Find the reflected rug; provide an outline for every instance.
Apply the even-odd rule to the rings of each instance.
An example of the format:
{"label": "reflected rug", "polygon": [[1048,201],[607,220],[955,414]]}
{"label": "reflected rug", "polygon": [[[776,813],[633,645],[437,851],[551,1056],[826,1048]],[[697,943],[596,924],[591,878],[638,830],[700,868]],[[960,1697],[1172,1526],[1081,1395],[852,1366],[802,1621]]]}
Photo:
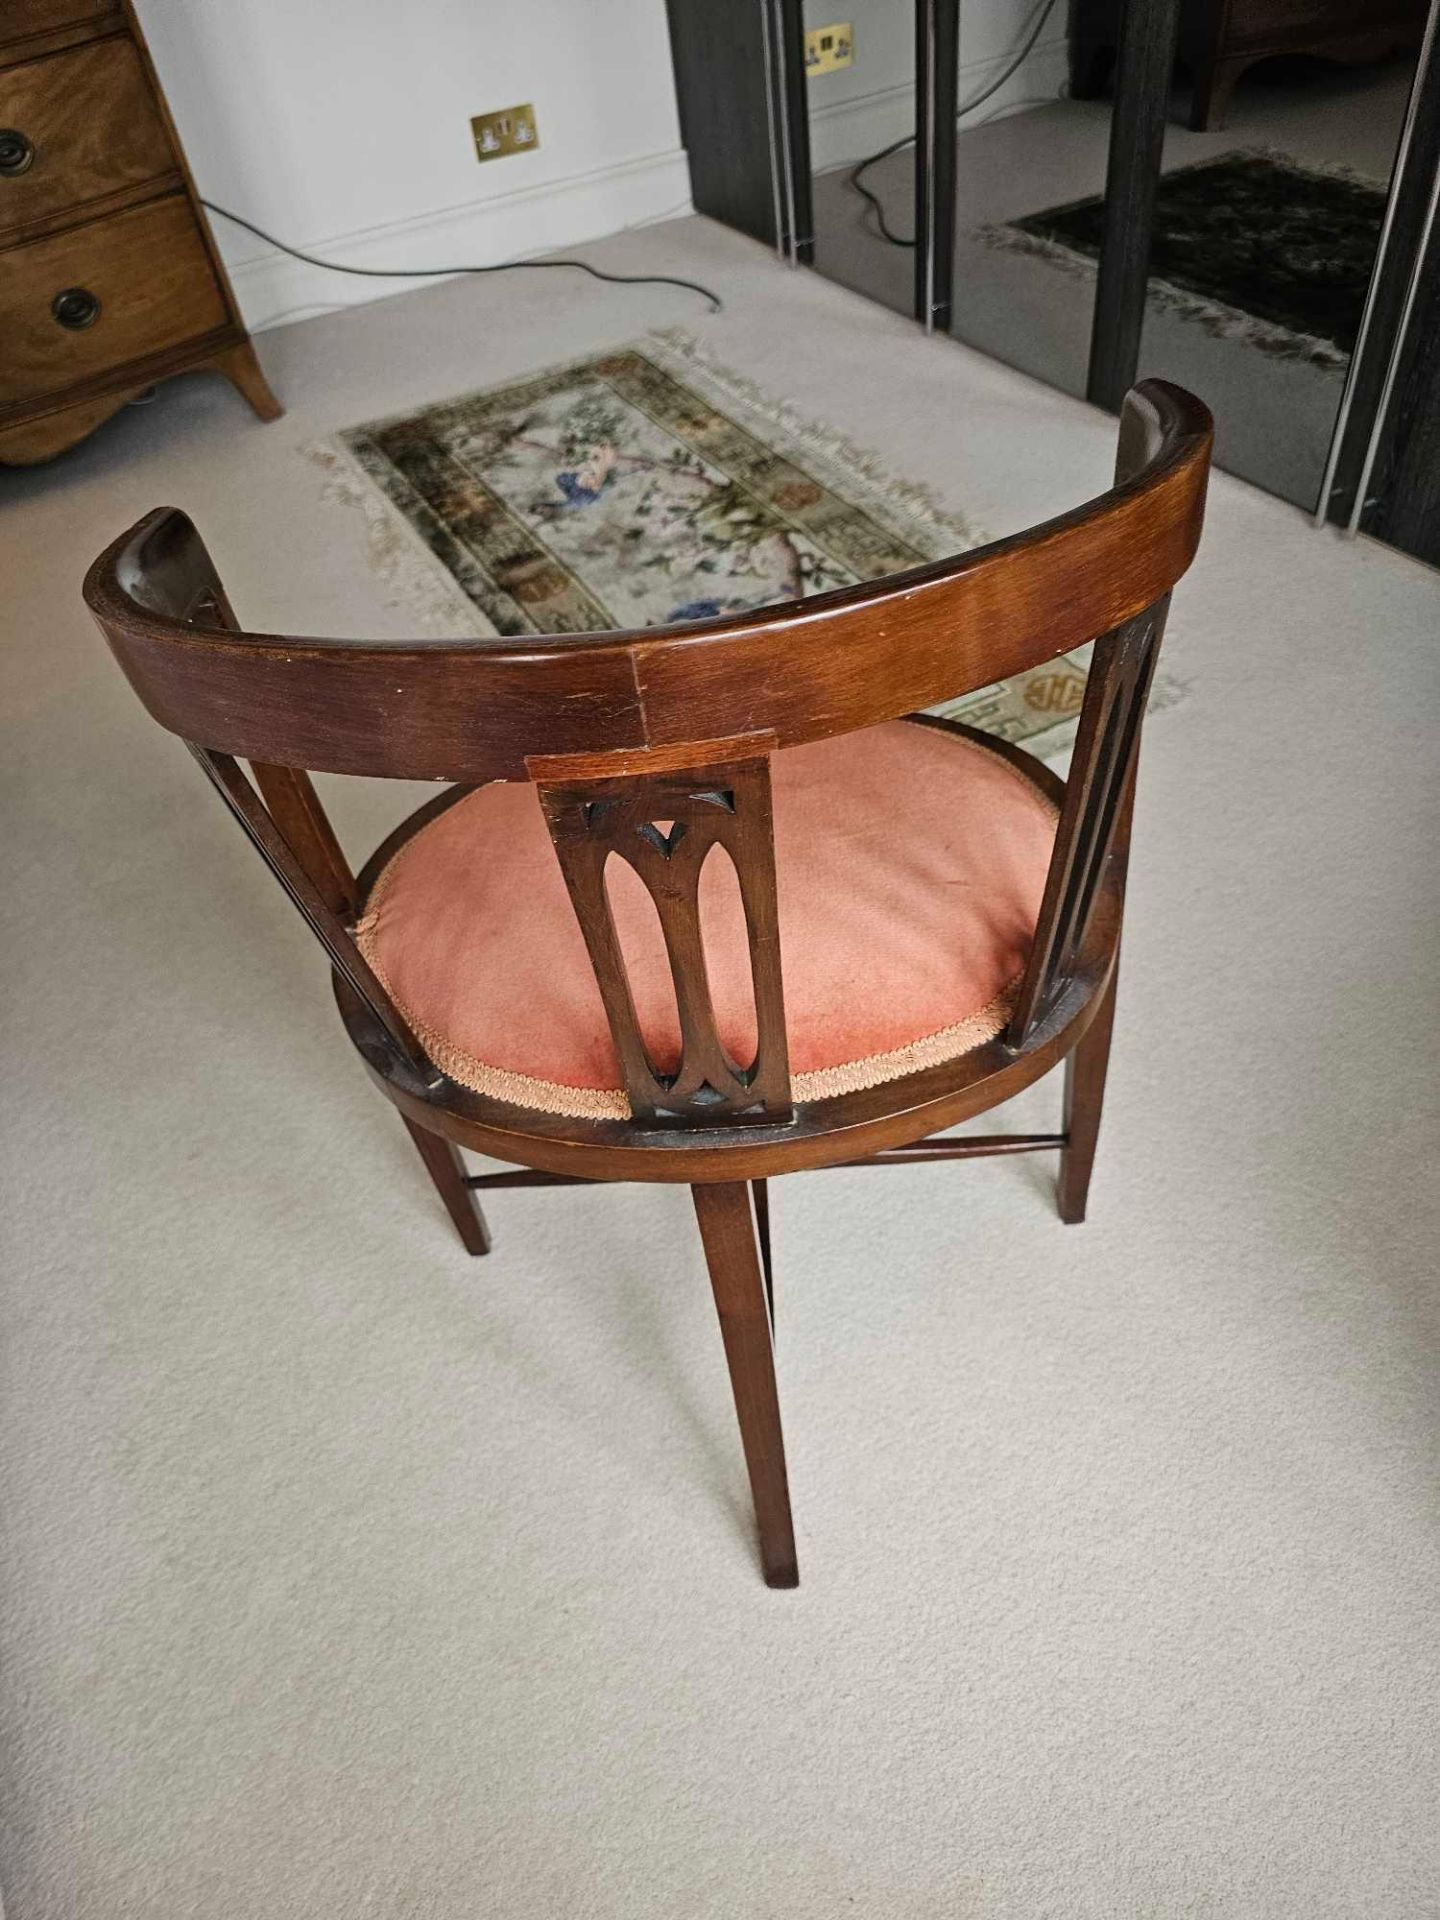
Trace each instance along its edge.
{"label": "reflected rug", "polygon": [[[1151,256],[1150,303],[1196,318],[1212,332],[1245,338],[1266,352],[1342,369],[1354,348],[1386,203],[1386,188],[1345,168],[1303,165],[1284,154],[1262,149],[1237,149],[1221,156],[1165,172],[1159,182]],[[1059,264],[1092,273],[1100,252],[1105,199],[1094,195],[983,230],[988,243],[1044,254]]]}
{"label": "reflected rug", "polygon": [[[869,456],[824,426],[804,421],[677,337],[666,335],[350,430],[322,451],[334,488],[368,511],[376,565],[434,633],[507,636],[649,626],[746,611],[900,571],[968,549],[980,536],[917,487],[884,473]],[[1084,691],[1085,650],[937,708],[1043,754],[1067,745]]]}

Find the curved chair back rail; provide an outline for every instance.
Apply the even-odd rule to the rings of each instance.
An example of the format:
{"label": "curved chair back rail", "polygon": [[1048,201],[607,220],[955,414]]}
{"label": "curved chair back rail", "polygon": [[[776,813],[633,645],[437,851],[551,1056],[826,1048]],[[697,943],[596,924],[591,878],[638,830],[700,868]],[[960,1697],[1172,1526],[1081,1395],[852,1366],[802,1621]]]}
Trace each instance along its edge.
{"label": "curved chair back rail", "polygon": [[1032,668],[1118,626],[1160,600],[1191,563],[1200,532],[1210,439],[1209,414],[1189,395],[1162,382],[1146,382],[1126,399],[1119,482],[1111,492],[1040,527],[947,561],[751,615],[633,633],[406,644],[295,638],[235,633],[221,587],[194,527],[176,510],[155,511],[99,557],[86,579],[85,596],[134,689],[161,726],[213,751],[311,770],[444,781],[543,780],[663,771],[768,752],[895,718]]}

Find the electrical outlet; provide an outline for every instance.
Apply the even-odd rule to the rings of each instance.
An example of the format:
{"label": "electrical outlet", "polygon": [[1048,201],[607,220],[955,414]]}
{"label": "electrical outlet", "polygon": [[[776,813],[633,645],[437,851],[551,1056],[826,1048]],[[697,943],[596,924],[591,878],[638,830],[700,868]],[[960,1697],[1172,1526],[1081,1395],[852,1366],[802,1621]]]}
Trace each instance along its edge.
{"label": "electrical outlet", "polygon": [[853,29],[851,23],[840,23],[821,27],[806,32],[804,38],[804,60],[807,77],[815,77],[851,66],[854,59],[854,44]]}
{"label": "electrical outlet", "polygon": [[524,104],[515,107],[475,116],[471,121],[477,159],[482,162],[533,150],[539,145],[538,130],[533,104]]}

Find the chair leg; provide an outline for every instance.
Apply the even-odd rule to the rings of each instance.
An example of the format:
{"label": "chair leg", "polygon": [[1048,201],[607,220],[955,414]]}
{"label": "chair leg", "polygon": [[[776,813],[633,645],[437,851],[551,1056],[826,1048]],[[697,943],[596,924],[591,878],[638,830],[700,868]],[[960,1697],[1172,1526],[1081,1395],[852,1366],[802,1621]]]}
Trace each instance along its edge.
{"label": "chair leg", "polygon": [[692,1185],[692,1195],[704,1245],[724,1343],[758,1525],[764,1578],[768,1586],[785,1589],[799,1584],[773,1356],[772,1334],[749,1190],[744,1182]]}
{"label": "chair leg", "polygon": [[420,1126],[402,1115],[427,1170],[468,1252],[475,1256],[490,1252],[491,1240],[483,1213],[471,1189],[466,1186],[463,1165],[459,1152],[449,1140]]}
{"label": "chair leg", "polygon": [[1113,1027],[1118,971],[1118,961],[1101,1005],[1088,1029],[1064,1063],[1064,1129],[1067,1142],[1061,1153],[1058,1194],[1059,1212],[1064,1223],[1083,1223],[1103,1106],[1104,1094]]}

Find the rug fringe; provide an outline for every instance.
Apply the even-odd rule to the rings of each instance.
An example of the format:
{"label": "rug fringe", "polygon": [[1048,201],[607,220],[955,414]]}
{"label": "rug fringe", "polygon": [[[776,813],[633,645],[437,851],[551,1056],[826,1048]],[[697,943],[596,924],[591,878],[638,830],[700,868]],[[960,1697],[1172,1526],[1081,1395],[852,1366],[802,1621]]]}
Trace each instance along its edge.
{"label": "rug fringe", "polygon": [[367,559],[372,574],[382,584],[388,604],[414,617],[426,636],[441,639],[496,637],[497,630],[429,550],[411,524],[339,439],[307,444],[301,451],[323,472],[322,499],[347,507],[359,509],[365,519]]}

